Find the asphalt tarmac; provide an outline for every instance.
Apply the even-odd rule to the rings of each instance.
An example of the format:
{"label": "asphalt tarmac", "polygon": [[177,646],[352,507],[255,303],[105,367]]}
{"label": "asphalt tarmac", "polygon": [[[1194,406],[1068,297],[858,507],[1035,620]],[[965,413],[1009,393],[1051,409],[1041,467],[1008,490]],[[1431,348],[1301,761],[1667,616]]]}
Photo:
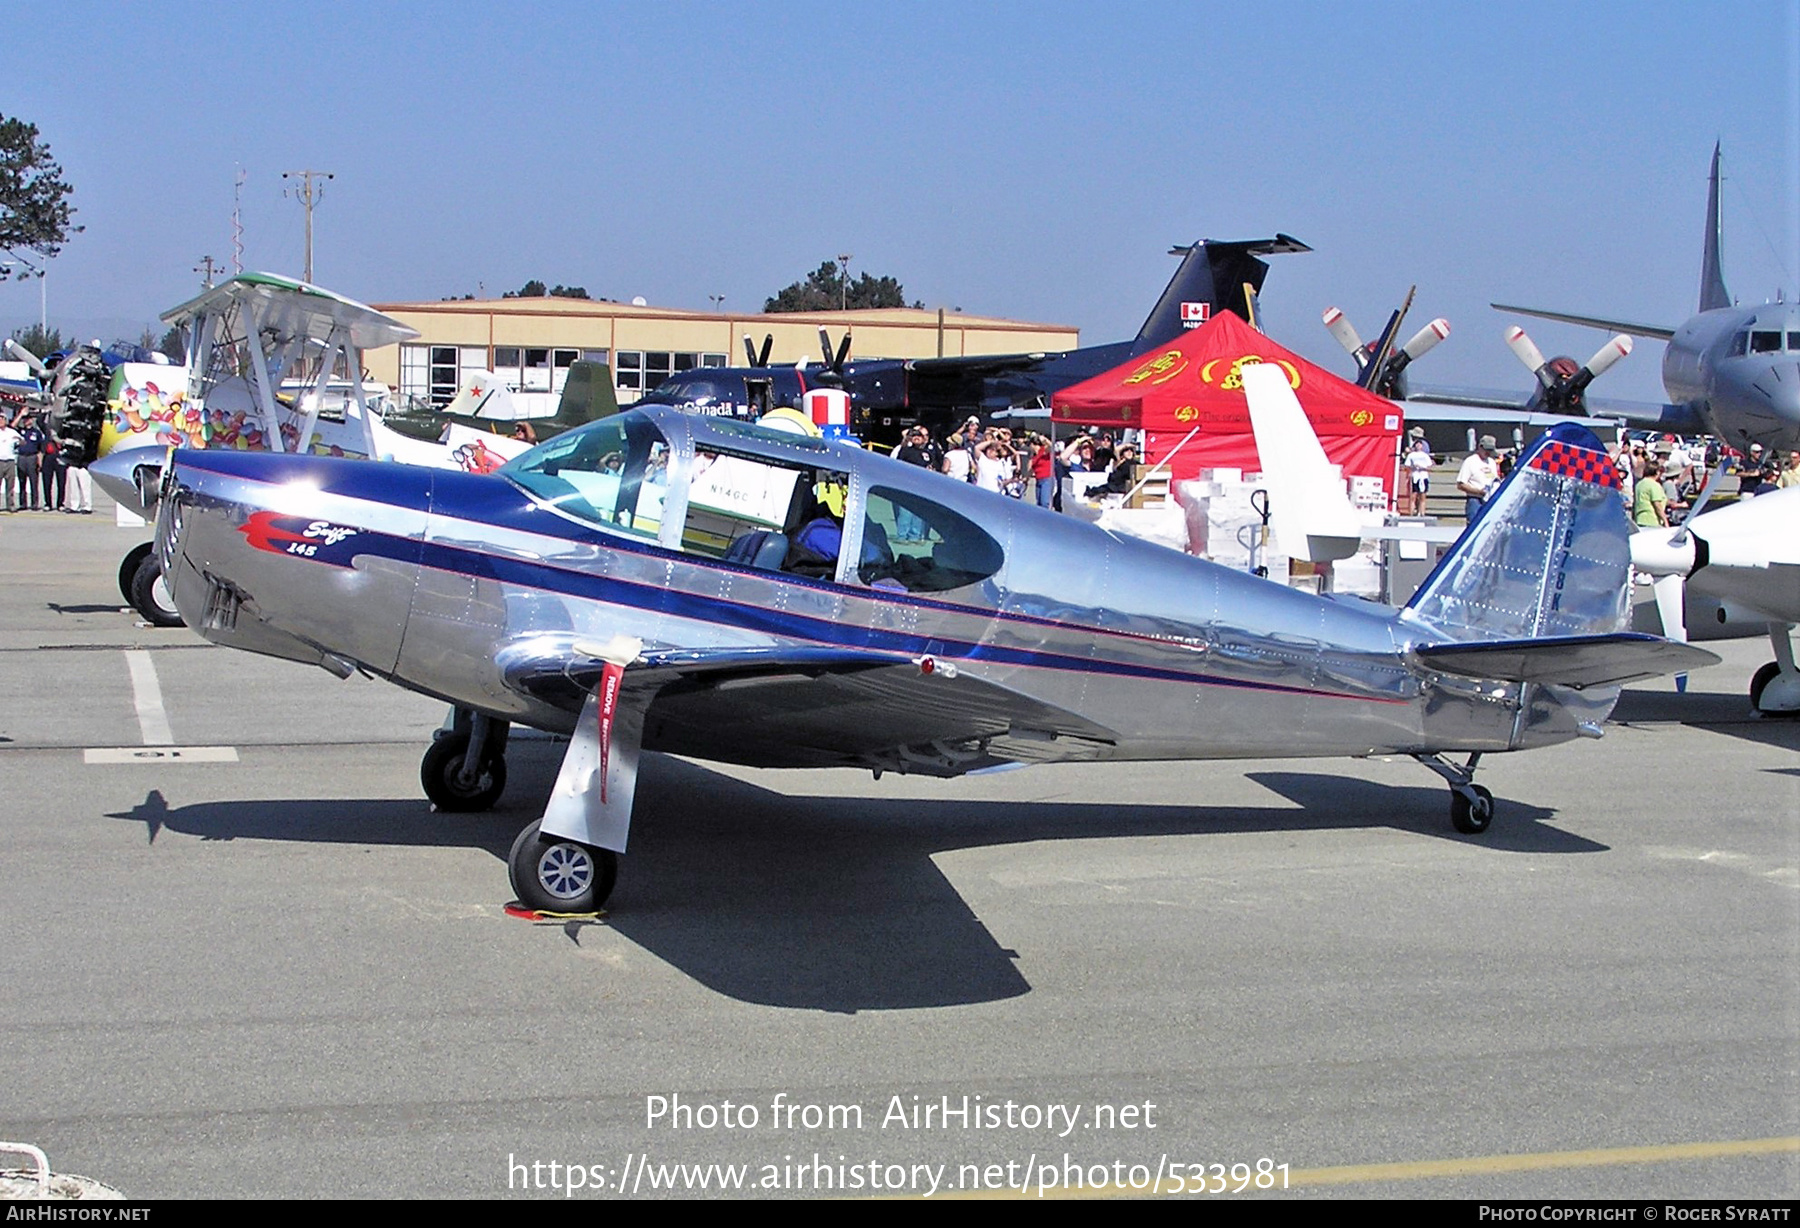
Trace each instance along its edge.
{"label": "asphalt tarmac", "polygon": [[1408,759],[1039,768],[950,782],[825,772],[762,772],[647,756],[632,844],[605,920],[538,924],[507,917],[506,848],[543,804],[561,749],[549,740],[515,739],[507,796],[487,816],[434,815],[419,792],[418,759],[444,709],[392,686],[208,646],[189,631],[145,628],[121,610],[113,573],[138,532],[114,527],[106,503],[96,516],[0,515],[0,918],[7,967],[0,983],[0,1138],[43,1146],[54,1165],[143,1197],[692,1196],[740,1181],[746,1194],[927,1194],[1129,1194],[1151,1183],[1313,1197],[1794,1198],[1800,1189],[1800,722],[1757,719],[1744,694],[1767,640],[1713,644],[1727,659],[1678,696],[1668,680],[1629,690],[1603,740],[1486,760],[1480,778],[1501,802],[1486,836],[1455,836],[1442,783]]}

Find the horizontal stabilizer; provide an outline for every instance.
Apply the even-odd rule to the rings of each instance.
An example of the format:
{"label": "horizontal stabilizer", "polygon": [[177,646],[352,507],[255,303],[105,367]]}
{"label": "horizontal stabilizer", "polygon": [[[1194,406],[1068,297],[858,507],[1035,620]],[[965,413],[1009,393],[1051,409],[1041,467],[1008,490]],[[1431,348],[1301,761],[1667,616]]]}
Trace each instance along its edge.
{"label": "horizontal stabilizer", "polygon": [[1629,632],[1606,635],[1428,645],[1415,649],[1419,661],[1428,668],[1471,678],[1565,686],[1576,689],[1619,684],[1678,673],[1718,663],[1721,658],[1705,650],[1653,636]]}

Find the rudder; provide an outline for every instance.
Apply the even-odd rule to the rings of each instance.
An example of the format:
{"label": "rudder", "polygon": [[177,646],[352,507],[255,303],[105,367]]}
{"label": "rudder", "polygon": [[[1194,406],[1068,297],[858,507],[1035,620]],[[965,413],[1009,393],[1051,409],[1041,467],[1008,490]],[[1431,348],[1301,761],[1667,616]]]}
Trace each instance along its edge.
{"label": "rudder", "polygon": [[1458,640],[1518,640],[1610,634],[1630,628],[1630,523],[1623,500],[1621,475],[1595,434],[1579,424],[1563,423],[1536,439],[1405,609]]}

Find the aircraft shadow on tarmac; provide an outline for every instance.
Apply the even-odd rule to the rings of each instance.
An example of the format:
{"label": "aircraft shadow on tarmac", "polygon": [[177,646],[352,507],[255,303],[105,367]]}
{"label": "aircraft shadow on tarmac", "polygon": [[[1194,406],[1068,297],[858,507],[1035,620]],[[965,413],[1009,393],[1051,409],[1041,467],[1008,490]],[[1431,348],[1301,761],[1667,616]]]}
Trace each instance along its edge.
{"label": "aircraft shadow on tarmac", "polygon": [[[786,796],[683,760],[645,755],[631,850],[607,925],[720,994],[752,1003],[836,1012],[971,1004],[1022,995],[1032,988],[1015,964],[1018,953],[1002,948],[932,859],[939,852],[1020,842],[1388,827],[1451,839],[1502,852],[1594,852],[1605,846],[1545,825],[1552,811],[1509,800],[1489,834],[1458,838],[1449,828],[1445,790],[1436,786],[1399,787],[1305,772],[1256,772],[1249,777],[1302,808]],[[159,790],[118,819],[143,823],[152,843],[164,830],[210,840],[254,839],[351,844],[474,847],[503,860],[518,829],[536,814],[556,772],[556,752],[514,745],[512,786],[499,812],[475,816],[432,813],[422,800],[245,800],[169,807]]]}
{"label": "aircraft shadow on tarmac", "polygon": [[1698,692],[1691,690],[1684,694],[1666,691],[1623,691],[1608,723],[1628,726],[1663,722],[1676,723],[1789,750],[1800,751],[1800,718],[1761,715],[1753,711],[1746,695],[1727,692]]}

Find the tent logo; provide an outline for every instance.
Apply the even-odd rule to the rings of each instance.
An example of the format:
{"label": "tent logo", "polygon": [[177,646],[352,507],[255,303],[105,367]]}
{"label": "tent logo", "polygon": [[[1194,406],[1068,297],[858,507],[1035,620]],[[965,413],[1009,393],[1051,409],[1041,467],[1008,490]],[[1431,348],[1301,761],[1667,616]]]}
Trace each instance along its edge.
{"label": "tent logo", "polygon": [[[1258,355],[1246,354],[1232,361],[1228,369],[1217,385],[1222,390],[1241,390],[1243,386],[1242,375],[1243,367],[1269,361]],[[1274,360],[1286,373],[1291,387],[1297,391],[1301,385],[1301,378],[1294,364],[1281,360]],[[1214,384],[1214,369],[1226,360],[1214,359],[1206,363],[1200,371],[1200,379],[1207,384]]]}
{"label": "tent logo", "polygon": [[1177,350],[1171,349],[1146,362],[1122,381],[1127,386],[1147,383],[1155,385],[1164,383],[1178,375],[1187,365],[1187,359]]}
{"label": "tent logo", "polygon": [[1367,409],[1358,409],[1351,414],[1350,420],[1353,425],[1360,427],[1368,426],[1373,420],[1373,413]]}

